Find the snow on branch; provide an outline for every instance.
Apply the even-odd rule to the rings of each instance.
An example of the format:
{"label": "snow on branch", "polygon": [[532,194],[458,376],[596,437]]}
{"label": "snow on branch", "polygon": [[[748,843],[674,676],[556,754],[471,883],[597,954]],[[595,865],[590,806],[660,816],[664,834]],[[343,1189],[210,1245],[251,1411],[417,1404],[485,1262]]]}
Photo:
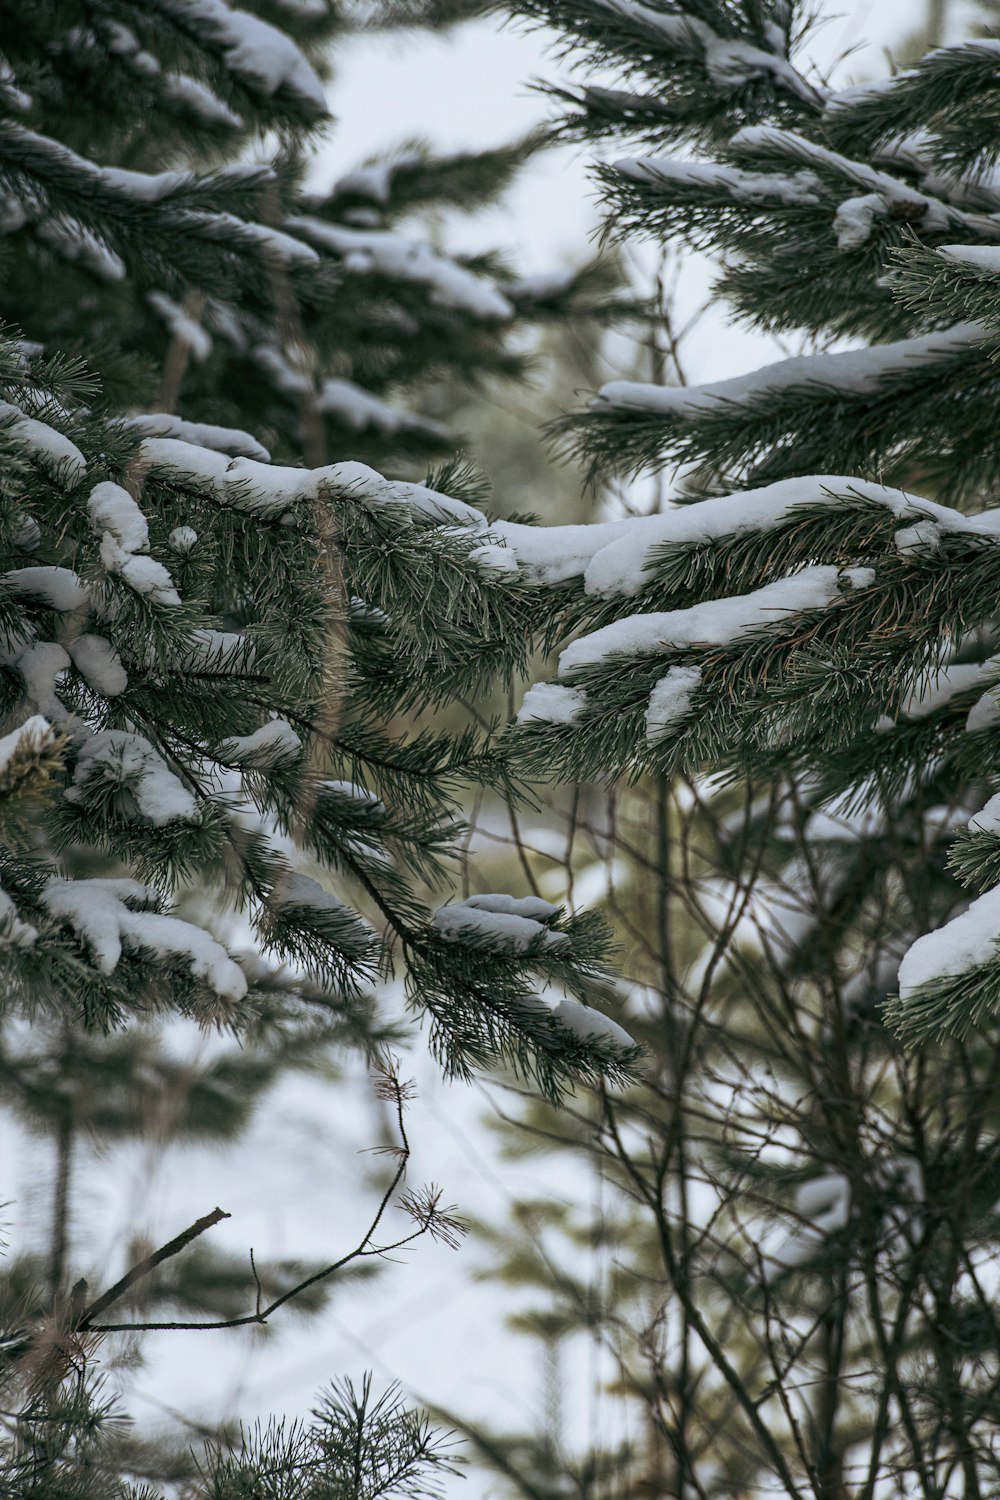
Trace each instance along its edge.
{"label": "snow on branch", "polygon": [[[794,478],[666,510],[659,514],[611,522],[547,527],[500,521],[491,523],[488,534],[510,553],[522,579],[529,583],[550,588],[580,578],[586,595],[603,600],[639,595],[671,546],[692,548],[777,529],[817,510],[833,517],[864,503],[901,522],[897,545],[932,545],[940,535],[964,533],[993,537],[1000,533],[1000,512],[992,510],[971,517],[906,492],[845,475],[818,474]],[[917,526],[925,527],[918,537],[909,533]]]}
{"label": "snow on branch", "polygon": [[763,367],[748,374],[695,386],[667,386],[625,381],[611,382],[602,387],[591,408],[598,412],[616,410],[662,414],[676,421],[690,421],[728,406],[753,407],[766,404],[770,398],[805,391],[874,395],[885,380],[924,367],[934,367],[986,346],[990,332],[980,323],[959,324],[945,331],[844,352],[796,356]]}
{"label": "snow on branch", "polygon": [[114,972],[124,952],[151,955],[160,963],[178,963],[222,1000],[235,1003],[244,997],[248,987],[245,975],[223,947],[202,928],[155,910],[161,898],[154,889],[129,878],[65,879],[52,876],[42,890],[42,904],[53,918],[71,928],[89,953],[96,968],[106,976]]}
{"label": "snow on branch", "polygon": [[306,216],[292,217],[286,221],[287,228],[314,245],[337,255],[348,274],[376,274],[417,284],[427,288],[432,301],[443,307],[467,313],[484,321],[507,321],[514,316],[514,308],[498,288],[484,278],[471,272],[454,260],[438,254],[427,243],[409,238],[391,230],[360,230]]}
{"label": "snow on branch", "polygon": [[284,91],[294,97],[308,117],[319,119],[327,113],[324,89],[316,72],[292,38],[275,26],[248,12],[230,7],[224,0],[154,0],[154,8],[188,29],[203,43],[220,49],[226,67],[246,88],[268,97]]}

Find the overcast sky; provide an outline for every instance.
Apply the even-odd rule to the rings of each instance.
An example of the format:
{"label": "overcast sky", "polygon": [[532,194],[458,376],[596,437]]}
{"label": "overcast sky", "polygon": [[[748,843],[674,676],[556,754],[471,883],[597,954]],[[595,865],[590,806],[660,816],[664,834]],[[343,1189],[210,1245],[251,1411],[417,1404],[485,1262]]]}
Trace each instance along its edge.
{"label": "overcast sky", "polygon": [[[461,26],[447,36],[369,34],[353,39],[339,51],[329,101],[339,124],[317,162],[316,180],[329,182],[362,159],[417,136],[444,150],[502,144],[548,117],[548,104],[530,88],[532,80],[566,78],[565,64],[548,49],[549,35],[488,19]],[[470,231],[479,245],[492,232],[532,270],[578,258],[597,220],[585,169],[590,147],[559,152],[537,162],[509,198],[501,217],[488,216]],[[882,75],[893,44],[925,14],[925,0],[823,0],[824,23],[814,34],[808,50],[825,73],[846,51],[851,53],[832,75],[840,85]],[[948,30],[962,35],[974,6],[970,0],[950,0]]]}

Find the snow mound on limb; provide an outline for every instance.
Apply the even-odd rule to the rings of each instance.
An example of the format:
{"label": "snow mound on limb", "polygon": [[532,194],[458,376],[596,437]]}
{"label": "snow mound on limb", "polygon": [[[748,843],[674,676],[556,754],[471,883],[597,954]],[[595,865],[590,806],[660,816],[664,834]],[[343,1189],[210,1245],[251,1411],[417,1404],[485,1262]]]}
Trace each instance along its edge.
{"label": "snow mound on limb", "polygon": [[776,201],[785,205],[818,206],[821,183],[814,173],[802,170],[789,174],[752,172],[726,164],[655,158],[621,159],[613,163],[613,170],[626,179],[653,188],[687,188],[724,192],[735,202],[771,204]]}
{"label": "snow mound on limb", "polygon": [[284,89],[295,96],[314,117],[326,114],[325,94],[319,77],[291,37],[276,27],[245,11],[232,8],[222,0],[160,0],[161,8],[221,47],[227,69],[253,92],[269,97]]}
{"label": "snow mound on limb", "polygon": [[[730,142],[735,151],[774,153],[805,163],[815,171],[846,183],[859,190],[839,206],[837,217],[843,222],[838,237],[838,249],[855,248],[869,236],[876,215],[919,220],[923,229],[941,232],[952,226],[966,223],[966,216],[952,206],[922,192],[910,183],[872,166],[867,162],[855,160],[792,131],[772,126],[747,126],[737,132]],[[842,243],[841,236],[846,230],[849,241],[860,235],[855,243]]]}
{"label": "snow mound on limb", "polygon": [[[1000,657],[995,656],[976,663],[948,662],[920,680],[910,693],[901,702],[894,718],[884,716],[876,722],[875,731],[883,734],[903,723],[919,721],[935,713],[956,697],[981,686],[996,685],[1000,670]],[[993,722],[995,705],[988,692],[970,709],[965,726],[966,731],[983,727]]]}
{"label": "snow mound on limb", "polygon": [[85,632],[68,643],[67,649],[74,666],[92,690],[105,697],[115,697],[125,691],[128,685],[128,677],[117,650],[105,637]]}
{"label": "snow mound on limb", "polygon": [[195,363],[203,363],[212,353],[212,338],[202,325],[178,303],[164,293],[153,290],[146,293],[146,300],[163,321],[171,337],[186,347]]}
{"label": "snow mound on limb", "polygon": [[907,951],[900,966],[898,979],[900,1000],[904,1001],[920,988],[936,981],[959,976],[971,970],[996,962],[1000,955],[1000,887],[996,887],[972,902],[966,910],[939,928],[920,937]]}
{"label": "snow mound on limb", "polygon": [[587,705],[586,695],[579,690],[553,683],[541,682],[531,686],[526,693],[516,717],[516,722],[522,725],[535,722],[563,724],[575,723]]}
{"label": "snow mound on limb", "polygon": [[330,378],[325,380],[319,392],[318,407],[321,412],[334,417],[353,430],[359,432],[371,430],[387,436],[409,433],[416,433],[445,442],[452,441],[453,435],[445,424],[401,410],[351,380]]}
{"label": "snow mound on limb", "polygon": [[616,1050],[623,1052],[635,1050],[638,1045],[625,1029],[616,1022],[599,1011],[569,998],[565,998],[553,1008],[552,1015],[560,1024],[576,1038],[586,1041],[610,1042]]}
{"label": "snow mound on limb", "polygon": [[301,751],[302,743],[297,733],[284,718],[275,718],[250,735],[228,737],[219,743],[214,752],[217,758],[223,761],[236,761],[243,765],[268,767],[296,758]]}
{"label": "snow mound on limb", "polygon": [[198,822],[198,806],[192,793],[170,769],[158,751],[141,735],[118,730],[108,730],[90,735],[79,749],[72,785],[63,793],[67,801],[86,805],[99,784],[117,786],[125,799],[123,810],[125,816],[134,814],[158,828],[174,822]]}
{"label": "snow mound on limb", "polygon": [[161,437],[176,438],[188,443],[232,456],[242,456],[266,463],[270,457],[269,451],[252,436],[239,429],[232,429],[210,424],[190,422],[168,413],[143,413],[127,418],[122,425],[150,438]]}
{"label": "snow mound on limb", "polygon": [[124,488],[111,481],[103,481],[94,487],[88,498],[88,509],[92,528],[102,535],[100,554],[106,573],[118,575],[134,592],[148,597],[155,603],[171,606],[179,605],[181,601],[169,572],[163,564],[146,554],[149,543],[147,522],[139,506]]}
{"label": "snow mound on limb", "polygon": [[860,500],[878,506],[901,521],[938,526],[941,532],[973,532],[994,535],[998,525],[995,511],[971,517],[918,496],[849,476],[820,474],[781,480],[763,487],[733,493],[674,508],[663,513],[610,522],[547,527],[500,521],[490,525],[490,535],[497,537],[516,560],[523,581],[549,587],[582,577],[587,595],[603,598],[638,595],[656,565],[658,549],[669,546],[693,546],[773,529],[788,521],[802,507],[817,506],[834,512]]}
{"label": "snow mound on limb", "polygon": [[434,304],[467,314],[484,321],[509,321],[515,313],[511,302],[493,283],[456,262],[439,254],[426,242],[408,238],[392,230],[353,228],[306,216],[287,219],[286,226],[294,234],[300,234],[312,244],[340,256],[343,269],[351,274],[376,274],[425,286]]}
{"label": "snow mound on limb", "polygon": [[70,927],[88,950],[95,967],[106,976],[114,972],[124,952],[149,953],[166,966],[178,962],[224,1001],[235,1002],[246,996],[248,985],[244,973],[227,952],[209,933],[189,922],[149,909],[158,903],[157,891],[129,878],[62,879],[54,877],[47,880],[40,899],[51,916]]}
{"label": "snow mound on limb", "polygon": [[502,893],[487,893],[466,897],[463,904],[472,909],[496,913],[513,915],[541,922],[549,921],[558,916],[560,907],[536,896],[516,897]]}
{"label": "snow mound on limb", "polygon": [[943,331],[856,350],[790,357],[746,374],[700,385],[668,386],[618,380],[604,385],[590,405],[594,411],[620,410],[668,416],[677,421],[689,421],[718,411],[723,404],[751,409],[786,391],[824,388],[844,396],[875,395],[882,381],[957,358],[988,343],[991,332],[980,323],[963,323]]}
{"label": "snow mound on limb", "polygon": [[1000,793],[993,795],[982,808],[969,819],[967,826],[971,832],[983,832],[993,834],[1000,834]]}
{"label": "snow mound on limb", "polygon": [[0,656],[0,661],[15,668],[23,683],[25,699],[40,713],[60,728],[70,729],[76,727],[75,721],[56,694],[56,687],[59,677],[71,666],[71,660],[65,649],[56,642],[31,640]]}
{"label": "snow mound on limb", "polygon": [[57,566],[42,565],[9,571],[1,576],[3,586],[14,595],[33,599],[49,606],[60,613],[71,613],[89,608],[90,592],[73,570]]}
{"label": "snow mound on limb", "polygon": [[701,646],[728,645],[750,632],[781,627],[791,615],[827,608],[842,598],[845,588],[867,588],[875,580],[871,569],[844,569],[823,565],[807,568],[744,595],[708,601],[680,610],[633,615],[616,621],[574,641],[560,654],[558,672],[560,678],[570,677],[584,669],[602,665],[611,658],[658,654],[667,650]]}
{"label": "snow mound on limb", "polygon": [[345,462],[310,470],[262,463],[246,457],[232,457],[173,438],[155,438],[144,441],[140,458],[144,472],[207,488],[221,503],[258,517],[279,517],[300,506],[316,502],[322,492],[410,512],[412,518],[443,525],[459,525],[485,533],[488,522],[480,511],[420,484],[390,480],[362,463]]}
{"label": "snow mound on limb", "polygon": [[371,925],[345,903],[312,878],[289,869],[275,885],[269,904],[274,914],[302,918],[308,916],[309,924],[322,923],[325,916],[329,933],[341,948],[348,948],[360,953],[367,949],[376,935]]}
{"label": "snow mound on limb", "polygon": [[557,908],[537,898],[513,898],[509,896],[495,895],[472,897],[440,907],[433,917],[434,926],[445,940],[512,956],[559,946],[568,942],[568,934],[551,930],[545,923],[559,912]]}
{"label": "snow mound on limb", "polygon": [[651,692],[645,717],[647,744],[654,745],[667,737],[676,722],[689,714],[692,696],[702,681],[701,669],[697,667],[672,666],[656,684]]}
{"label": "snow mound on limb", "polygon": [[22,446],[35,462],[53,477],[72,488],[82,480],[86,472],[86,460],[78,447],[61,433],[44,422],[28,416],[16,406],[5,401],[0,401],[0,436]]}
{"label": "snow mound on limb", "polygon": [[938,253],[951,261],[990,275],[1000,275],[1000,246],[947,244],[938,247]]}
{"label": "snow mound on limb", "polygon": [[[598,4],[611,13],[641,29],[671,51],[692,59],[700,59],[712,84],[722,92],[736,92],[753,80],[768,77],[780,89],[814,105],[823,98],[795,69],[784,54],[783,47],[765,48],[741,39],[721,36],[701,18],[673,14],[642,4],[640,0],[598,0]],[[774,32],[774,39],[778,41],[780,33]]]}

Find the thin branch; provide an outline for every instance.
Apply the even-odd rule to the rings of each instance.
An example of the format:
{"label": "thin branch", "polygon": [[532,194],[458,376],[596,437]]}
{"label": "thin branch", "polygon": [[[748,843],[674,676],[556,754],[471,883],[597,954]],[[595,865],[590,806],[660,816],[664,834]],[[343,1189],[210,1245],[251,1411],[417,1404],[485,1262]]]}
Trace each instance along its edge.
{"label": "thin branch", "polygon": [[256,1266],[253,1247],[251,1247],[249,1252],[250,1256],[250,1261],[255,1283],[256,1291],[255,1311],[258,1316],[260,1315],[263,1295],[263,1291]]}
{"label": "thin branch", "polygon": [[132,1287],[152,1273],[160,1264],[178,1254],[203,1233],[231,1215],[217,1207],[170,1241],[135,1265],[112,1287],[84,1309],[75,1326],[77,1332],[92,1331],[92,1320],[124,1296]]}
{"label": "thin branch", "polygon": [[[398,1165],[365,1234],[355,1247],[330,1265],[304,1279],[262,1308],[260,1304],[260,1284],[258,1280],[257,1306],[255,1311],[238,1317],[207,1322],[179,1321],[155,1321],[112,1324],[92,1324],[89,1319],[120,1296],[136,1280],[169,1254],[173,1254],[194,1236],[191,1230],[151,1257],[147,1270],[145,1262],[89,1309],[79,1325],[79,1331],[106,1332],[182,1331],[218,1330],[265,1324],[273,1313],[312,1286],[328,1278],[347,1265],[358,1259],[384,1255],[409,1244],[434,1228],[435,1214],[428,1214],[413,1232],[387,1245],[376,1247],[370,1244],[405,1173],[410,1154],[403,1113],[407,1090],[387,1067],[384,1075],[396,1102],[397,1124],[402,1143]],[[191,1228],[198,1233],[218,1220],[210,1216]],[[219,1217],[229,1217],[220,1210],[214,1210]]]}

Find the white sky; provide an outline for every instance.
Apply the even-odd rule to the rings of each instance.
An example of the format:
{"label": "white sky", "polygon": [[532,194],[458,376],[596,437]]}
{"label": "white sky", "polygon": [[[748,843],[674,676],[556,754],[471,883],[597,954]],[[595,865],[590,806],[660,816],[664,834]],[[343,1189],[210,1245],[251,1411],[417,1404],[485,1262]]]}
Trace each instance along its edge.
{"label": "white sky", "polygon": [[[188,1414],[307,1412],[314,1390],[338,1372],[400,1378],[408,1391],[502,1426],[538,1420],[539,1379],[525,1342],[503,1334],[504,1298],[475,1279],[487,1253],[473,1244],[458,1254],[423,1243],[386,1270],[377,1284],[338,1296],[329,1315],[299,1327],[289,1316],[265,1347],[251,1335],[162,1335],[145,1346],[150,1361],[129,1401],[142,1423],[168,1408]],[[125,1225],[168,1237],[219,1202],[234,1217],[212,1233],[217,1244],[271,1255],[335,1256],[351,1243],[369,1208],[359,1189],[371,1158],[356,1154],[375,1139],[375,1120],[360,1091],[297,1078],[284,1085],[247,1140],[218,1157],[177,1150],[158,1166],[138,1152],[107,1157],[87,1174],[81,1207],[87,1220],[109,1226],[91,1272],[94,1286],[120,1267]],[[360,161],[416,135],[445,150],[498,144],[522,133],[546,114],[547,104],[525,86],[533,76],[559,77],[562,65],[545,54],[543,38],[483,21],[461,27],[449,37],[360,38],[344,48],[330,95],[339,126],[316,166],[314,181],[323,186]],[[433,1178],[464,1211],[499,1220],[522,1192],[588,1194],[590,1187],[582,1172],[574,1182],[535,1163],[501,1164],[478,1118],[484,1101],[477,1091],[443,1084],[426,1055],[414,1060],[422,1091],[410,1117],[416,1149],[412,1182]],[[583,259],[596,218],[584,151],[562,150],[539,159],[497,210],[457,227],[462,248],[501,247],[530,271]],[[883,72],[883,49],[923,15],[918,0],[861,0],[839,6],[815,45],[824,62],[848,45],[864,43],[836,78],[843,84]],[[714,378],[760,362],[762,345],[717,319],[691,352],[689,377]],[[4,1129],[4,1153],[18,1151],[16,1197],[4,1217],[21,1225],[47,1201],[48,1148],[19,1140]],[[571,1428],[577,1433],[603,1419],[592,1393],[594,1366],[583,1359],[569,1374]],[[448,1491],[475,1500],[492,1492],[482,1474]]]}

